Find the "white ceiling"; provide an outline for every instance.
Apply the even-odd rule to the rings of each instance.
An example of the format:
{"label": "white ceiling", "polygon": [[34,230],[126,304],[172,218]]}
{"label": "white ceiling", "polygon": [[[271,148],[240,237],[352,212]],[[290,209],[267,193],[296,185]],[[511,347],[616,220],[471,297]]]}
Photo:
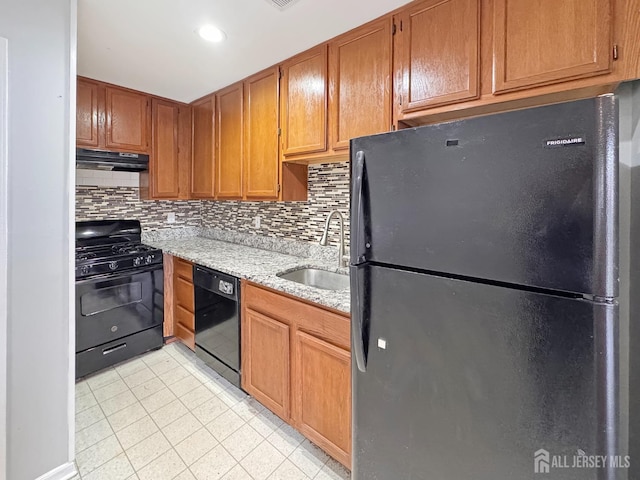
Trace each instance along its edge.
{"label": "white ceiling", "polygon": [[[189,102],[265,68],[407,3],[410,0],[298,0],[282,12],[266,0],[79,0],[78,13],[78,74],[180,101]],[[227,40],[218,44],[206,43],[195,32],[204,23],[212,23],[227,33]]]}

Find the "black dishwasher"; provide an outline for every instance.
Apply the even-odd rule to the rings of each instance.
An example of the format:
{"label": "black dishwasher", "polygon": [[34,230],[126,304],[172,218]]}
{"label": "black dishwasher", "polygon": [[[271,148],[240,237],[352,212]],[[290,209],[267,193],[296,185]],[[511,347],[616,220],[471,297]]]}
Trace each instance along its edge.
{"label": "black dishwasher", "polygon": [[233,384],[240,387],[240,294],[239,290],[240,284],[237,278],[200,266],[193,266],[193,278],[195,298],[195,340],[197,356],[213,369]]}

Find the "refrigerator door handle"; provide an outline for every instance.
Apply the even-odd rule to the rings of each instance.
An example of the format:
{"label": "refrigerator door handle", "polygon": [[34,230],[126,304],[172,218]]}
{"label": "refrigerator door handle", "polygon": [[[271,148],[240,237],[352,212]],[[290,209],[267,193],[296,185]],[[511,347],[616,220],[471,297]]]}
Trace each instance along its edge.
{"label": "refrigerator door handle", "polygon": [[365,292],[361,291],[361,286],[360,277],[364,272],[363,267],[358,267],[350,266],[351,310],[352,349],[354,354],[357,368],[361,372],[366,372],[366,357],[364,331],[363,325],[366,315],[366,307],[363,301]]}
{"label": "refrigerator door handle", "polygon": [[618,130],[618,107],[616,95],[606,94],[596,98],[597,116],[596,138],[594,152],[594,191],[593,262],[594,266],[592,290],[595,295],[601,297],[617,297],[619,293],[619,197],[618,179],[619,175],[618,145],[620,136]]}
{"label": "refrigerator door handle", "polygon": [[351,209],[352,227],[351,238],[353,243],[351,249],[351,264],[354,265],[366,262],[366,250],[371,246],[367,243],[366,236],[366,222],[364,208],[364,195],[365,155],[363,151],[356,151],[352,174],[352,196]]}

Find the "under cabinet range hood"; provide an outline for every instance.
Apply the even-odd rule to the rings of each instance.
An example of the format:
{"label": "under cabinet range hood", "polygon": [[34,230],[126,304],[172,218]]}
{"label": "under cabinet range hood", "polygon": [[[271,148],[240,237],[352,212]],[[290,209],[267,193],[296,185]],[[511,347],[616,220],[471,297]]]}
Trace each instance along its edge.
{"label": "under cabinet range hood", "polygon": [[149,155],[143,154],[133,153],[111,152],[77,148],[76,165],[78,168],[99,170],[120,171],[139,172],[148,170]]}

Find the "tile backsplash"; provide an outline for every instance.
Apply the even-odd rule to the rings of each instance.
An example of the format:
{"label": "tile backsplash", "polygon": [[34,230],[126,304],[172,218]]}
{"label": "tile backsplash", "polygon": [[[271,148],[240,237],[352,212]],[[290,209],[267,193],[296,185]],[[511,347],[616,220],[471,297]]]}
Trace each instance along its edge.
{"label": "tile backsplash", "polygon": [[[212,227],[224,230],[303,241],[317,242],[321,235],[327,215],[333,209],[340,211],[345,218],[345,235],[348,246],[349,230],[349,162],[327,164],[309,166],[309,193],[307,202],[250,202],[228,201],[140,201],[138,188],[131,185],[133,179],[106,178],[103,172],[96,172],[96,176],[78,174],[79,179],[76,186],[76,220],[86,220],[110,218],[139,219],[146,231],[167,228],[178,228],[194,226]],[[338,245],[338,221],[334,220],[331,225],[330,244]],[[175,223],[167,223],[167,215],[171,212],[175,213]],[[255,218],[260,216],[260,228],[255,228]]]}
{"label": "tile backsplash", "polygon": [[[336,209],[342,213],[345,218],[345,234],[348,245],[349,215],[349,163],[340,163],[309,166],[309,193],[307,202],[243,202],[235,201],[203,202],[202,217],[203,226],[248,233],[307,241],[319,241],[327,215],[331,210]],[[336,245],[338,238],[339,222],[333,219],[331,226],[330,243]],[[255,228],[255,216],[260,216],[261,228]]]}
{"label": "tile backsplash", "polygon": [[[139,188],[125,186],[111,187],[76,185],[76,221],[107,219],[131,219],[140,220],[144,230],[153,230],[164,228],[180,228],[188,226],[201,226],[201,201],[157,201],[139,200]],[[171,212],[175,213],[175,223],[167,223],[167,215]]]}

